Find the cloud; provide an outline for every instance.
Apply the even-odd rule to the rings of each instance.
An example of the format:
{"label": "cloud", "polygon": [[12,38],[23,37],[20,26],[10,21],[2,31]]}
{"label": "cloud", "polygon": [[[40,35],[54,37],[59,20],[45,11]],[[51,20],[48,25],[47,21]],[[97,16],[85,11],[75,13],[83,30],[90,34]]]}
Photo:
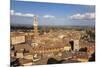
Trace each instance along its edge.
{"label": "cloud", "polygon": [[18,16],[29,17],[34,17],[34,14],[28,13],[26,13],[16,12],[13,10],[9,11],[11,12],[11,15]]}
{"label": "cloud", "polygon": [[51,15],[44,15],[43,18],[53,18],[54,20],[55,16]]}
{"label": "cloud", "polygon": [[15,13],[12,15],[19,16],[23,16],[23,14],[18,12],[19,13]]}
{"label": "cloud", "polygon": [[35,15],[33,14],[28,13],[23,15],[26,15],[24,16],[32,17]]}
{"label": "cloud", "polygon": [[13,10],[10,11],[12,16],[14,14],[14,10]]}
{"label": "cloud", "polygon": [[70,19],[77,20],[94,20],[95,18],[95,13],[86,13],[82,14],[78,13],[79,14],[75,14],[71,16],[70,15]]}

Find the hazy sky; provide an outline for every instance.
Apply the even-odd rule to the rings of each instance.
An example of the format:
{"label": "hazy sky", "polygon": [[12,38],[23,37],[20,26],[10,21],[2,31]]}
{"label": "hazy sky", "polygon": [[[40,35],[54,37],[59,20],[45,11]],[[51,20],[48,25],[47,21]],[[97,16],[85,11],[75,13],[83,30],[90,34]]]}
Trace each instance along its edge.
{"label": "hazy sky", "polygon": [[27,2],[19,1],[11,0],[11,24],[19,24],[24,25],[22,24],[28,25],[28,24],[32,25],[33,23],[34,18],[33,20],[34,15],[37,15],[39,19],[38,18],[39,24],[40,25],[68,25],[83,26],[94,26],[95,24],[95,6],[91,5],[79,5],[65,4],[61,4],[47,3],[31,2]]}

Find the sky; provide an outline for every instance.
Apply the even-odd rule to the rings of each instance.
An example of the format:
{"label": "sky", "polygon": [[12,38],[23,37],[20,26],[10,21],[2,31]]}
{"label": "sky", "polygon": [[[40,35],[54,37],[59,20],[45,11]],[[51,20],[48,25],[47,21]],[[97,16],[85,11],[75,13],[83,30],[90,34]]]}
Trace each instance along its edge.
{"label": "sky", "polygon": [[11,20],[11,24],[28,25],[32,25],[34,20],[33,18],[36,14],[38,17],[38,24],[41,25],[56,25],[61,26],[59,25],[74,26],[95,26],[95,6],[93,5],[82,5],[66,4],[50,3],[33,2],[28,2],[13,0],[11,0],[11,6],[10,10],[11,14],[10,12]]}

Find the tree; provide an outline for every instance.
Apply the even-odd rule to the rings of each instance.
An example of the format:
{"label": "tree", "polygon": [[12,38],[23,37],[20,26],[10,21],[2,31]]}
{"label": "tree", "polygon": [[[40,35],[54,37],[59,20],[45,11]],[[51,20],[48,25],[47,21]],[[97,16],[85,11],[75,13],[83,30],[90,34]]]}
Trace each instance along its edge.
{"label": "tree", "polygon": [[89,59],[90,63],[91,62],[95,61],[95,51],[92,55],[91,53],[91,57]]}

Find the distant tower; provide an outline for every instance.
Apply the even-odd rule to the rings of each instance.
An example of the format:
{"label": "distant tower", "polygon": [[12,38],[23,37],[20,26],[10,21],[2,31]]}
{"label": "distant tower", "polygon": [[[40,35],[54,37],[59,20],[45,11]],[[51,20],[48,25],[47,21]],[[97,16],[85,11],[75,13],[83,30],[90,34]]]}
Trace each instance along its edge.
{"label": "distant tower", "polygon": [[44,23],[43,30],[44,34],[46,34],[46,27]]}
{"label": "distant tower", "polygon": [[75,51],[79,51],[79,40],[70,40],[70,42],[69,42],[71,46],[71,50]]}
{"label": "distant tower", "polygon": [[38,17],[36,16],[34,16],[34,20],[33,24],[34,28],[34,33],[35,37],[38,36]]}

